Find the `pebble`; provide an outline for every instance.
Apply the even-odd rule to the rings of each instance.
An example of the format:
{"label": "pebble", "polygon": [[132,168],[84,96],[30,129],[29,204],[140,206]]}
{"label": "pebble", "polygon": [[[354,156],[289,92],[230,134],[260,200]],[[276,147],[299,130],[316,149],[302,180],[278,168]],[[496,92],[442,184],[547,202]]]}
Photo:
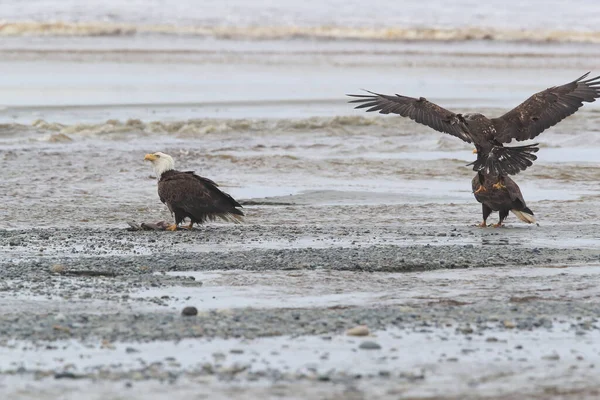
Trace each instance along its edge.
{"label": "pebble", "polygon": [[368,350],[377,350],[383,348],[377,342],[371,341],[364,341],[359,345],[359,349]]}
{"label": "pebble", "polygon": [[512,329],[516,327],[516,325],[513,321],[507,320],[506,319],[503,323],[504,327],[508,329]]}
{"label": "pebble", "polygon": [[50,267],[50,272],[53,273],[63,273],[66,269],[67,268],[63,265],[59,264],[55,264]]}
{"label": "pebble", "polygon": [[358,325],[358,326],[351,328],[346,331],[346,335],[351,336],[365,336],[369,335],[370,331],[366,325]]}
{"label": "pebble", "polygon": [[555,361],[560,359],[560,357],[557,353],[549,355],[543,356],[542,355],[542,359],[547,360]]}
{"label": "pebble", "polygon": [[184,316],[196,316],[198,313],[197,307],[189,306],[183,309],[181,314]]}
{"label": "pebble", "polygon": [[137,353],[140,351],[132,347],[128,347],[125,349],[126,353]]}

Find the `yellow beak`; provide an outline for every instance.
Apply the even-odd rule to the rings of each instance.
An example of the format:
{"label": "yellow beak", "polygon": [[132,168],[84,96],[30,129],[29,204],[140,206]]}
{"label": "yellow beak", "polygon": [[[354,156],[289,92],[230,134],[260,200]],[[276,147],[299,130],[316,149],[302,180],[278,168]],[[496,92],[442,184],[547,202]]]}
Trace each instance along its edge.
{"label": "yellow beak", "polygon": [[144,158],[145,161],[155,161],[158,157],[153,154],[146,154]]}
{"label": "yellow beak", "polygon": [[478,152],[476,148],[474,149],[473,149],[472,153],[475,154],[479,153]]}

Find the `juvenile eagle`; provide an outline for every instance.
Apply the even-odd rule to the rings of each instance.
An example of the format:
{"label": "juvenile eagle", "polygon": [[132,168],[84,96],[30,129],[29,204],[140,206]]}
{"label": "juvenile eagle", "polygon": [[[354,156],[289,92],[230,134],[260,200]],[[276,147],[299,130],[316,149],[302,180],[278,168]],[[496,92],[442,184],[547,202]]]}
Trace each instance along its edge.
{"label": "juvenile eagle", "polygon": [[535,223],[534,213],[527,207],[520,190],[517,184],[509,176],[503,176],[499,177],[487,175],[479,171],[472,181],[472,189],[476,200],[482,204],[483,222],[478,226],[486,227],[486,221],[492,211],[499,211],[499,222],[493,226],[497,227],[502,226],[502,223],[511,211],[521,220],[527,223]]}
{"label": "juvenile eagle", "polygon": [[175,231],[180,223],[186,218],[190,218],[190,224],[184,228],[192,229],[194,223],[201,224],[209,220],[213,221],[218,218],[227,221],[238,223],[243,220],[244,213],[239,208],[243,207],[228,194],[221,191],[216,183],[209,179],[197,175],[192,171],[178,171],[174,169],[174,161],[172,157],[162,152],[158,152],[151,154],[146,154],[144,160],[151,161],[158,180],[158,192],[160,200],[168,207],[175,219],[175,224],[169,226],[166,230]]}
{"label": "juvenile eagle", "polygon": [[526,169],[537,158],[533,153],[538,151],[537,144],[522,146],[504,147],[502,143],[509,143],[512,139],[522,141],[535,138],[544,130],[556,124],[579,109],[586,102],[594,102],[600,95],[600,76],[585,80],[589,73],[565,85],[550,88],[535,94],[519,105],[499,118],[490,119],[481,114],[457,114],[443,108],[421,97],[417,99],[397,94],[395,96],[380,94],[368,91],[369,95],[347,95],[360,98],[349,103],[360,103],[355,108],[367,108],[367,112],[378,111],[382,114],[398,114],[430,127],[438,131],[450,134],[476,146],[477,159],[473,164],[473,170],[498,176],[515,174]]}

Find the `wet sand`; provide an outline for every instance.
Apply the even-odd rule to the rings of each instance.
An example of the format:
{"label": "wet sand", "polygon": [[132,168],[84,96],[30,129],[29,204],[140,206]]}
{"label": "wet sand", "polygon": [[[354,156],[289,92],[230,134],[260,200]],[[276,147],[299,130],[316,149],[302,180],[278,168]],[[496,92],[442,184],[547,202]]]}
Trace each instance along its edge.
{"label": "wet sand", "polygon": [[[595,284],[600,268],[597,224],[588,222],[527,226],[511,220],[507,227],[482,229],[463,224],[415,223],[405,205],[387,208],[396,215],[394,223],[332,222],[333,217],[317,223],[306,205],[246,206],[250,223],[241,226],[211,225],[193,231],[163,232],[127,231],[127,223],[117,228],[56,228],[16,229],[0,232],[1,267],[0,302],[7,312],[0,317],[0,368],[3,372],[0,387],[9,396],[53,398],[60,392],[64,398],[75,398],[92,389],[93,396],[141,398],[168,391],[171,398],[188,398],[190,392],[211,394],[211,398],[239,397],[336,398],[484,398],[500,399],[526,395],[531,398],[594,398],[597,394],[596,378],[599,294]],[[365,324],[372,332],[366,337],[345,336],[346,329]],[[351,217],[378,206],[345,207],[342,214]],[[198,316],[181,316],[184,306],[197,306]],[[323,215],[336,215],[338,206],[320,206]],[[282,219],[297,220],[306,218],[304,225],[278,224]],[[428,207],[436,215],[441,215],[444,204]],[[256,224],[258,216],[277,223]]]}

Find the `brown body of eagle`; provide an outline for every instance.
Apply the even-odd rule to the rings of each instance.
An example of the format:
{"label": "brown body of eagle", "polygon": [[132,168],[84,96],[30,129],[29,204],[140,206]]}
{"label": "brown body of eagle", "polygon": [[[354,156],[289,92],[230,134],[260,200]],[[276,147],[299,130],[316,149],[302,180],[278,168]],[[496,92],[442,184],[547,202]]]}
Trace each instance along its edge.
{"label": "brown body of eagle", "polygon": [[176,230],[178,225],[186,219],[190,218],[190,223],[186,228],[191,229],[194,223],[199,224],[219,219],[236,223],[242,222],[244,214],[240,209],[242,206],[228,194],[220,190],[217,184],[211,180],[197,175],[192,171],[179,171],[174,169],[174,161],[172,157],[162,152],[146,154],[144,159],[151,162],[158,177],[158,192],[160,200],[168,207],[175,220],[175,224],[169,226],[166,230]]}
{"label": "brown body of eagle", "polygon": [[190,227],[195,223],[200,224],[218,219],[237,223],[242,221],[244,214],[238,207],[243,207],[228,194],[221,191],[212,180],[197,175],[192,171],[182,171],[171,170],[163,173],[158,183],[158,192],[160,200],[166,205],[174,216],[176,225],[180,224],[186,217],[190,219]]}
{"label": "brown body of eagle", "polygon": [[499,211],[499,221],[495,226],[501,226],[503,221],[511,211],[522,221],[528,223],[535,223],[534,213],[527,207],[518,185],[509,176],[498,177],[486,175],[479,171],[472,181],[472,189],[476,200],[482,204],[483,222],[478,226],[485,227],[487,219],[493,211]]}
{"label": "brown body of eagle", "polygon": [[509,143],[514,139],[518,141],[533,139],[546,129],[556,124],[579,109],[586,102],[594,102],[600,95],[600,76],[585,80],[589,73],[565,85],[549,88],[535,94],[519,105],[499,118],[490,119],[481,114],[476,113],[463,115],[449,111],[423,98],[414,98],[401,95],[386,95],[367,91],[370,95],[348,95],[359,98],[349,103],[360,103],[354,108],[367,108],[367,112],[378,111],[383,114],[398,114],[442,132],[455,136],[468,143],[473,143],[477,151],[477,160],[472,164],[475,171],[481,171],[485,174],[498,176],[515,174],[528,168],[537,157],[533,153],[538,151],[537,144],[521,146],[505,147],[503,143]]}

